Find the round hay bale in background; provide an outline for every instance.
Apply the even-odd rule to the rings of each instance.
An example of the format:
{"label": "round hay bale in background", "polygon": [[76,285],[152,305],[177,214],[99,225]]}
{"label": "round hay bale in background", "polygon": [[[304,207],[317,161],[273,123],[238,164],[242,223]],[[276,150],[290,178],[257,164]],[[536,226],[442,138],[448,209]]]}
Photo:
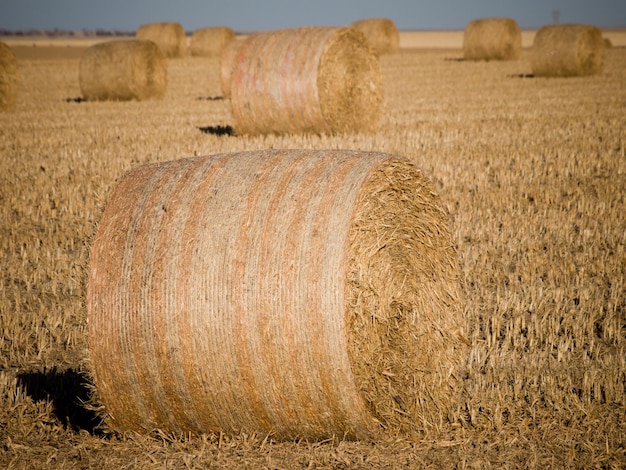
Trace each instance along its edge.
{"label": "round hay bale in background", "polygon": [[398,30],[394,22],[386,18],[370,18],[353,22],[351,26],[362,32],[370,43],[378,55],[390,54],[394,54],[398,52],[400,39]]}
{"label": "round hay bale in background", "polygon": [[603,69],[605,54],[605,47],[603,38],[599,29],[593,25],[573,24],[564,24],[562,25],[547,25],[539,29],[534,38],[531,60],[532,71],[535,76],[558,77],[591,75],[599,73]]}
{"label": "round hay bale in background", "polygon": [[611,42],[610,38],[604,38],[604,44],[606,49],[612,48],[613,47],[612,40]]}
{"label": "round hay bale in background", "polygon": [[10,47],[5,42],[0,42],[0,110],[7,110],[11,109],[15,106],[18,90],[18,70],[16,57]]}
{"label": "round hay bale in background", "polygon": [[427,178],[406,158],[379,153],[335,150],[262,150],[170,161],[141,166],[128,173],[115,189],[101,219],[91,255],[87,299],[89,347],[93,381],[110,426],[120,431],[161,429],[176,432],[270,433],[279,438],[372,438],[382,433],[417,433],[440,424],[456,401],[458,369],[466,353],[460,333],[460,288],[458,262],[447,224],[447,214]]}
{"label": "round hay bale in background", "polygon": [[220,74],[222,93],[223,98],[230,98],[231,79],[232,71],[236,59],[236,56],[243,42],[244,38],[236,38],[227,43],[222,52],[220,70]]}
{"label": "round hay bale in background", "polygon": [[82,56],[79,71],[79,79],[82,95],[87,100],[136,100],[159,99],[163,97],[167,88],[168,75],[166,59],[160,48],[153,41],[141,40],[119,40],[100,43],[86,49]]}
{"label": "round hay bale in background", "polygon": [[362,33],[352,28],[307,27],[254,34],[246,39],[236,55],[232,71],[231,90],[231,103],[235,131],[240,134],[334,133],[347,132],[371,132],[378,128],[382,105],[382,80],[378,59]]}
{"label": "round hay bale in background", "polygon": [[167,58],[177,58],[187,56],[187,40],[185,31],[180,23],[174,22],[160,22],[141,25],[136,32],[136,38],[139,39],[152,41],[159,46]]}
{"label": "round hay bale in background", "polygon": [[521,31],[516,21],[510,18],[485,18],[470,21],[464,30],[463,41],[464,58],[467,60],[516,60],[520,57],[522,44],[521,35]]}
{"label": "round hay bale in background", "polygon": [[206,27],[194,31],[191,37],[190,44],[190,51],[192,56],[209,57],[220,57],[226,45],[235,38],[235,33],[230,27]]}

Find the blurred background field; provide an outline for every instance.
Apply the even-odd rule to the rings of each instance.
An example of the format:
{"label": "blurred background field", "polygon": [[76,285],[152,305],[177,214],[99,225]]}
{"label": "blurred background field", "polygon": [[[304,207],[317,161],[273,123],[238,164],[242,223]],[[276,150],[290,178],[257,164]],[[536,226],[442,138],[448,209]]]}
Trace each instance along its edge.
{"label": "blurred background field", "polygon": [[[385,98],[381,129],[373,135],[228,136],[211,134],[210,129],[233,124],[229,102],[221,98],[219,60],[190,57],[168,61],[170,82],[164,101],[126,102],[81,102],[78,80],[79,54],[97,39],[6,39],[18,58],[20,85],[16,109],[0,114],[0,384],[0,466],[11,468],[202,468],[210,467],[264,468],[623,468],[626,464],[626,52],[625,31],[602,31],[615,46],[607,50],[604,72],[593,77],[532,78],[529,57],[532,31],[523,32],[522,59],[508,62],[467,62],[462,60],[462,31],[401,32],[401,53],[381,58]],[[465,294],[465,333],[471,344],[462,398],[450,423],[419,441],[347,442],[340,436],[326,442],[277,442],[270,436],[171,436],[160,433],[122,436],[97,427],[94,408],[83,403],[89,397],[86,380],[85,291],[90,247],[103,209],[120,176],[138,164],[229,151],[268,148],[340,148],[382,151],[407,156],[431,178],[449,211],[454,239],[459,251]]]}
{"label": "blurred background field", "polygon": [[[61,56],[64,52],[57,50],[48,50],[48,48],[66,48],[65,53],[72,57],[79,55],[85,48],[108,39],[104,37],[84,36],[86,37],[74,36],[70,37],[64,36],[57,37],[43,36],[0,36],[0,40],[11,46],[20,57],[27,58],[46,57],[46,54],[51,54],[55,57]],[[400,45],[403,49],[414,48],[433,48],[437,49],[444,48],[462,48],[463,42],[463,30],[450,30],[416,31],[400,30]],[[603,36],[610,39],[614,47],[626,47],[626,30],[620,29],[602,29]],[[531,47],[537,30],[522,30],[522,46],[526,48]],[[239,34],[238,37],[245,37],[245,34]]]}

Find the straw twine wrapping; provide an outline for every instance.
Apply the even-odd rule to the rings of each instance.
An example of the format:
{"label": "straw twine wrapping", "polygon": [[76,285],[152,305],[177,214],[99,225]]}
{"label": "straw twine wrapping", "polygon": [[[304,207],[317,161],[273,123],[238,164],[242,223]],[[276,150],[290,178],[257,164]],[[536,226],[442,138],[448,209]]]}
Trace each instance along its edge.
{"label": "straw twine wrapping", "polygon": [[84,98],[88,100],[136,100],[159,99],[163,97],[166,91],[168,78],[166,59],[157,45],[151,41],[143,40],[120,40],[100,43],[86,49],[81,59],[79,71],[79,79],[81,91]]}
{"label": "straw twine wrapping", "polygon": [[398,52],[400,39],[398,30],[394,22],[386,18],[370,18],[353,22],[351,26],[362,32],[370,43],[378,55],[390,54],[394,54]]}
{"label": "straw twine wrapping", "polygon": [[459,333],[459,277],[456,255],[446,223],[446,215],[429,182],[408,160],[386,154],[335,150],[268,150],[216,155],[141,166],[126,175],[115,190],[101,220],[92,253],[87,297],[89,346],[94,384],[112,427],[120,431],[161,429],[176,432],[274,433],[277,438],[324,438],[334,435],[370,439],[382,433],[417,433],[439,423],[455,400],[456,372],[465,352]]}
{"label": "straw twine wrapping", "polygon": [[570,24],[550,25],[540,28],[534,39],[531,60],[532,71],[535,76],[556,77],[591,75],[601,72],[604,64],[605,52],[605,44],[600,30],[596,27],[591,25]]}
{"label": "straw twine wrapping", "polygon": [[191,37],[190,50],[192,56],[213,57],[220,57],[226,45],[235,38],[235,33],[230,27],[208,27],[195,30]]}
{"label": "straw twine wrapping", "polygon": [[186,34],[182,26],[176,22],[160,22],[141,25],[136,32],[136,39],[150,40],[157,44],[161,49],[167,58],[177,58],[187,56],[187,41]]}
{"label": "straw twine wrapping", "polygon": [[239,134],[290,133],[312,133],[371,132],[378,128],[382,105],[382,81],[378,59],[362,34],[351,28],[337,28],[308,27],[250,35],[240,47],[232,70],[231,101],[235,129]]}
{"label": "straw twine wrapping", "polygon": [[232,71],[239,49],[243,43],[244,38],[236,38],[227,43],[222,52],[221,59],[220,75],[222,92],[223,98],[230,98],[231,79]]}
{"label": "straw twine wrapping", "polygon": [[18,89],[18,74],[17,61],[13,52],[7,44],[0,42],[0,110],[8,110],[14,107],[16,101]]}
{"label": "straw twine wrapping", "polygon": [[466,27],[464,31],[463,42],[464,58],[467,60],[516,60],[520,58],[522,44],[520,28],[515,20],[508,18],[487,18],[472,20]]}

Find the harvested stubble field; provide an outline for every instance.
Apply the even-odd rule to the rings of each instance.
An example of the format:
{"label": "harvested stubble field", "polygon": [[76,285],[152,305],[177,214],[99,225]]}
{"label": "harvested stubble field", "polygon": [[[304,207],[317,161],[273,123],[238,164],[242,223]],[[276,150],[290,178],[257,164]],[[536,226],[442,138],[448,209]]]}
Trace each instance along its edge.
{"label": "harvested stubble field", "polygon": [[[17,52],[21,82],[16,108],[0,117],[0,467],[25,468],[620,468],[626,467],[626,50],[619,46],[607,51],[605,70],[598,76],[575,78],[531,78],[529,49],[525,48],[518,62],[464,62],[459,48],[402,49],[398,55],[381,57],[385,97],[381,130],[373,135],[237,137],[207,133],[200,130],[233,124],[228,100],[211,99],[221,94],[219,59],[189,58],[169,60],[169,88],[163,101],[127,102],[79,102],[78,57],[56,53],[52,60],[22,49]],[[86,352],[85,296],[89,254],[99,219],[118,178],[138,164],[227,151],[268,148],[339,148],[381,151],[408,156],[430,177],[450,212],[450,223],[459,253],[465,296],[465,335],[471,344],[459,407],[450,420],[416,441],[350,442],[340,436],[325,442],[279,442],[270,435],[171,436],[162,433],[118,435],[95,426],[96,409],[83,404],[90,394],[84,376]]]}

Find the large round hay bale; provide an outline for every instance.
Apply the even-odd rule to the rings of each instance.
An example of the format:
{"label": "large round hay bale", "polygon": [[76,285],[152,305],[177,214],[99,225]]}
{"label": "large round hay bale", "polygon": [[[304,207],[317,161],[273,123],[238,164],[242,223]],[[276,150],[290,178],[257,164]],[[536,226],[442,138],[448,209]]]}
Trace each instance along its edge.
{"label": "large round hay bale", "polygon": [[554,77],[580,76],[598,74],[602,69],[604,64],[605,52],[604,40],[600,31],[597,27],[591,25],[575,24],[565,24],[561,25],[547,25],[539,29],[534,38],[531,60],[532,71],[535,76]]}
{"label": "large round hay bale", "polygon": [[187,40],[185,31],[180,23],[174,22],[159,22],[141,25],[136,32],[136,38],[139,39],[152,41],[159,46],[167,58],[177,58],[187,56]]}
{"label": "large round hay bale", "polygon": [[18,70],[16,57],[11,49],[6,43],[0,42],[0,111],[12,109],[15,105],[18,91]]}
{"label": "large round hay bale", "polygon": [[100,43],[87,48],[82,56],[79,71],[79,79],[82,95],[87,100],[136,100],[159,99],[163,97],[166,91],[168,78],[167,65],[165,57],[161,50],[154,42],[145,40],[117,40]]}
{"label": "large round hay bale", "polygon": [[231,78],[233,66],[234,66],[239,49],[243,43],[244,38],[236,38],[227,43],[222,52],[220,68],[220,74],[222,93],[223,98],[230,98]]}
{"label": "large round hay bale", "polygon": [[394,22],[386,18],[369,18],[353,22],[351,26],[362,32],[370,43],[378,55],[391,54],[396,54],[399,50],[399,32]]}
{"label": "large round hay bale", "polygon": [[231,90],[231,101],[235,132],[242,134],[259,134],[368,132],[377,130],[380,119],[382,104],[382,81],[378,59],[362,34],[353,28],[307,27],[254,34],[248,37],[239,49],[232,71]]}
{"label": "large round hay bale", "polygon": [[88,340],[94,385],[110,426],[120,431],[161,429],[176,432],[271,433],[278,438],[375,437],[383,432],[416,435],[432,426],[439,426],[456,399],[458,370],[466,352],[460,331],[460,293],[457,257],[447,224],[447,214],[428,180],[405,158],[377,153],[335,150],[262,150],[162,162],[138,167],[127,174],[114,191],[102,217],[92,251],[87,294]]}
{"label": "large round hay bale", "polygon": [[226,45],[235,38],[235,33],[230,27],[206,27],[194,31],[191,37],[190,44],[190,51],[192,56],[209,57],[220,57]]}
{"label": "large round hay bale", "polygon": [[521,31],[516,21],[510,18],[484,18],[474,20],[469,23],[464,30],[463,41],[464,59],[478,61],[482,60],[516,60],[520,57],[522,44],[521,35]]}

